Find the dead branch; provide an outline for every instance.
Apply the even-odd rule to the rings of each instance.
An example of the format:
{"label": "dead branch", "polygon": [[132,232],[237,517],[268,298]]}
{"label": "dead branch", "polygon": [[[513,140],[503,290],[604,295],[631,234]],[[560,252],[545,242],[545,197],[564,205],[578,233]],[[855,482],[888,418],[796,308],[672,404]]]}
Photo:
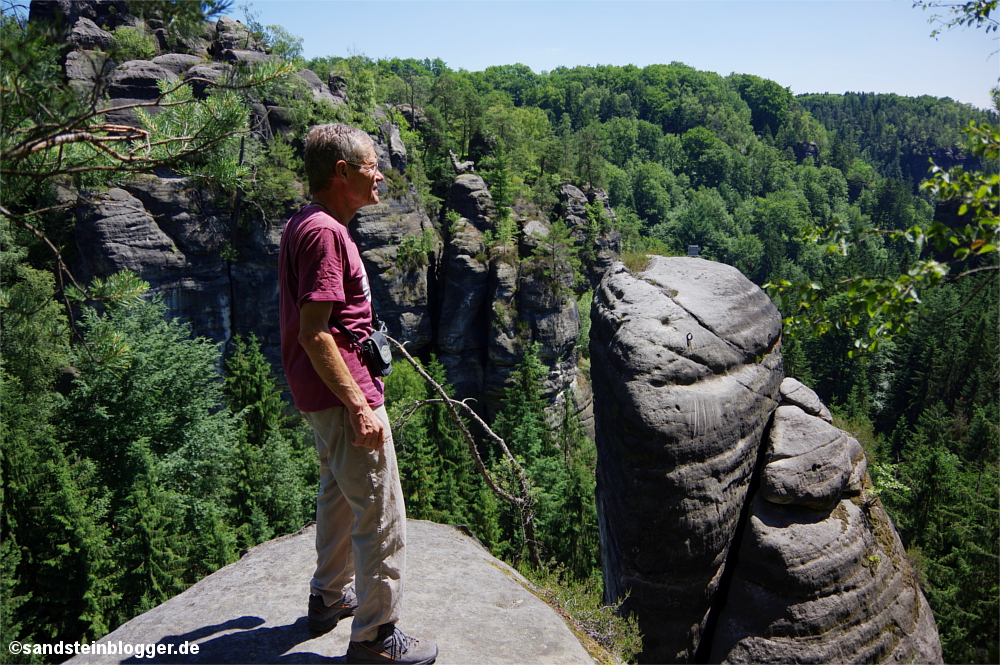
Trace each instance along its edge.
{"label": "dead branch", "polygon": [[[531,496],[529,480],[527,474],[511,453],[504,440],[491,429],[466,402],[451,398],[439,383],[435,381],[407,351],[401,343],[386,335],[389,341],[395,345],[404,357],[434,390],[439,395],[440,399],[425,400],[415,408],[432,403],[444,403],[453,421],[461,432],[480,474],[492,492],[514,506],[521,522],[529,552],[534,564],[539,568],[543,567],[540,556],[534,525],[534,502]],[[474,439],[455,407],[462,407],[483,429],[492,440],[498,443],[507,461],[515,471],[520,484],[521,496],[515,496],[500,487],[485,466],[480,455]]]}

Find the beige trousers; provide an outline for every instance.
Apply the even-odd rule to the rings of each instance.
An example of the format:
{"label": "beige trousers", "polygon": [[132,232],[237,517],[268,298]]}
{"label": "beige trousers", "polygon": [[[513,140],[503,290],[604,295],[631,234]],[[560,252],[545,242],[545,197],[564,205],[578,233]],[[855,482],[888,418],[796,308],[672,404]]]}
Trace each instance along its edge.
{"label": "beige trousers", "polygon": [[359,605],[353,621],[351,641],[374,640],[379,625],[398,622],[401,606],[405,560],[406,517],[395,452],[386,411],[383,405],[374,411],[386,426],[386,443],[380,451],[372,451],[352,445],[353,433],[345,407],[335,407],[317,412],[303,413],[314,430],[320,466],[320,491],[317,499],[316,532],[317,566],[311,582],[311,592],[320,596],[328,606],[339,602],[353,582]]}

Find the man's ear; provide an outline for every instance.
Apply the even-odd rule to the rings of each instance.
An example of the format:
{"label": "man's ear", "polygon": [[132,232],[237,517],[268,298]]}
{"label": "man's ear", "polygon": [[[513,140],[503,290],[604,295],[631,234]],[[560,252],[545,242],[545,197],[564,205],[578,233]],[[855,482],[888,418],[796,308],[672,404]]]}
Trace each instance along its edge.
{"label": "man's ear", "polygon": [[344,160],[339,160],[335,165],[334,170],[334,174],[339,177],[347,178],[348,163]]}

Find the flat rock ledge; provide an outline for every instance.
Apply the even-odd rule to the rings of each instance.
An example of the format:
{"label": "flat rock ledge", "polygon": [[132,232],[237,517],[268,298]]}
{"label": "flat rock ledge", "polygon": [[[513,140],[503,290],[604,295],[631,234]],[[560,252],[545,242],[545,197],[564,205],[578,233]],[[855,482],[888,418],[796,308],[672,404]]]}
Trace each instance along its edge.
{"label": "flat rock ledge", "polygon": [[[133,619],[99,641],[106,644],[173,644],[175,653],[184,641],[199,645],[199,653],[138,658],[133,655],[78,655],[68,663],[344,663],[352,624],[348,618],[327,634],[316,636],[307,629],[305,613],[309,581],[315,562],[315,526],[309,526],[300,532],[263,543],[232,564],[220,569],[165,603]],[[524,578],[455,527],[408,519],[407,586],[400,626],[409,634],[437,640],[440,650],[437,665],[542,663],[546,665],[590,664],[594,663],[561,616],[522,585]]]}

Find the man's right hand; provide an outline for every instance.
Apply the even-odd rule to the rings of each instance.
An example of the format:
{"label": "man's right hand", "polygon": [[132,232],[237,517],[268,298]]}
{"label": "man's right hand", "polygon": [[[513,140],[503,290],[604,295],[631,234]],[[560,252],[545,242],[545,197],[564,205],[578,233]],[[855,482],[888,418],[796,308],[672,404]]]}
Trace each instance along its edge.
{"label": "man's right hand", "polygon": [[385,427],[382,421],[367,404],[363,409],[354,410],[349,408],[350,422],[354,430],[355,436],[352,445],[370,450],[379,450],[383,447],[385,440]]}

